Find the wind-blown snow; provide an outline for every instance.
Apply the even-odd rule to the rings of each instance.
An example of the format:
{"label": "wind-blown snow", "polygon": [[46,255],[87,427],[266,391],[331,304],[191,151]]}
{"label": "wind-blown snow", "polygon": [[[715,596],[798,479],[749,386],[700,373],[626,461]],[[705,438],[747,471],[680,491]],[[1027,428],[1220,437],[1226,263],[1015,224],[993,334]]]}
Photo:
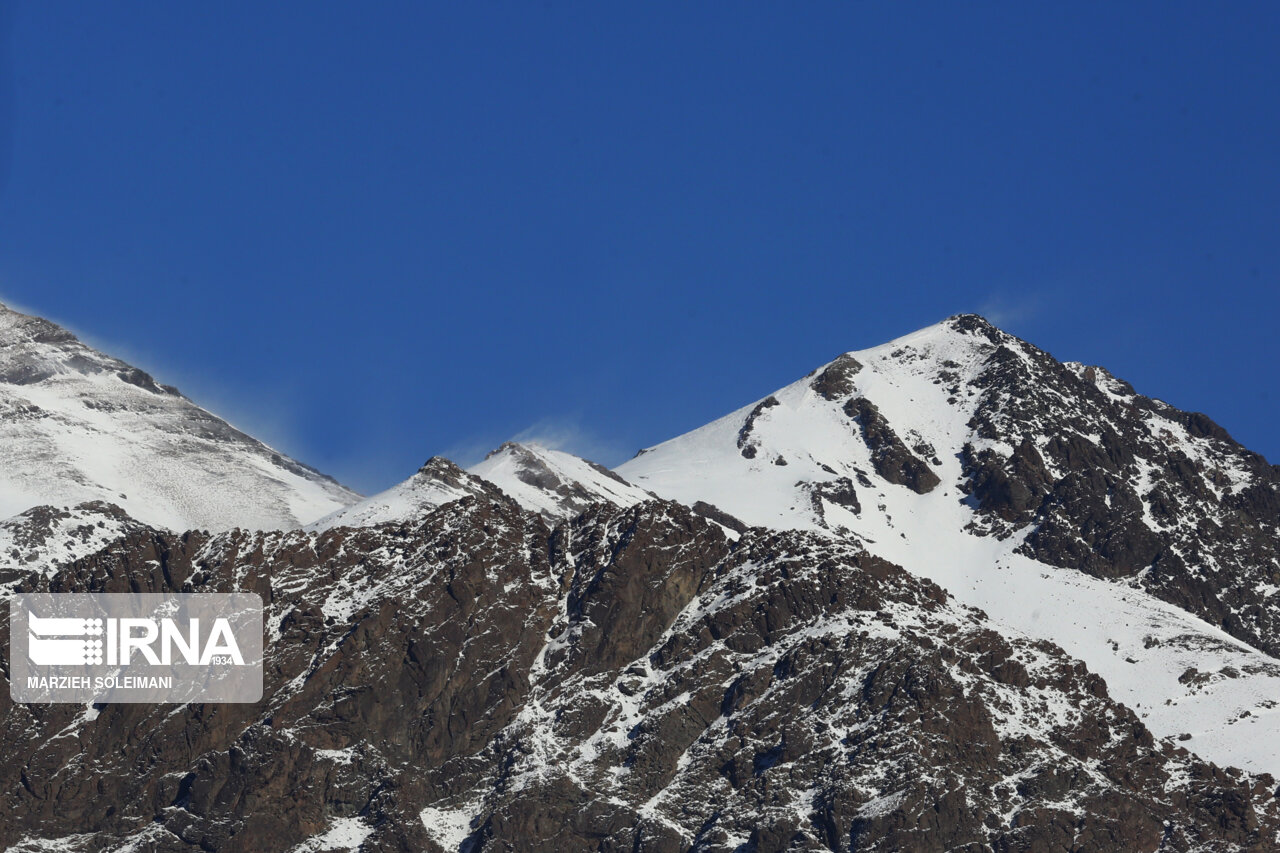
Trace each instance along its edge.
{"label": "wind-blown snow", "polygon": [[90,349],[60,327],[0,306],[0,519],[39,505],[71,506],[91,500],[117,504],[139,521],[168,529],[290,528],[306,523],[355,501],[358,495],[251,438],[135,368]]}

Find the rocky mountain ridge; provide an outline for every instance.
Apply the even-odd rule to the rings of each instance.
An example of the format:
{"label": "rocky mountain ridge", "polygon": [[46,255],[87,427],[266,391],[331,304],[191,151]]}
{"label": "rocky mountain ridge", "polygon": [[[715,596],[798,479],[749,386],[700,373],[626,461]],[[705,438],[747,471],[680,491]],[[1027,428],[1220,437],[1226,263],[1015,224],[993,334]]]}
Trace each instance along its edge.
{"label": "rocky mountain ridge", "polygon": [[679,504],[651,501],[624,509],[602,504],[554,527],[505,498],[468,496],[402,524],[314,532],[189,534],[134,529],[108,548],[19,583],[21,590],[254,590],[269,602],[266,694],[257,706],[13,705],[0,693],[0,738],[7,755],[0,841],[14,851],[191,850],[900,850],[905,849],[1266,850],[1280,838],[1280,806],[1272,777],[1219,769],[1149,732],[1133,712],[1109,698],[1104,682],[1050,644],[1007,639],[940,589],[848,543],[810,532],[749,531],[736,540]]}

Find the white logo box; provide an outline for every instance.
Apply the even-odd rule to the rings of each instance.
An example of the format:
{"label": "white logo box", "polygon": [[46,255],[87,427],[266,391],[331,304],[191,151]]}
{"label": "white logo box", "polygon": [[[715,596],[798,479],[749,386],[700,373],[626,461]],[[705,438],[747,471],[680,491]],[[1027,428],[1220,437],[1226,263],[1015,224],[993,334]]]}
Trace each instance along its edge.
{"label": "white logo box", "polygon": [[14,702],[135,703],[251,703],[261,699],[263,687],[263,603],[255,592],[183,594],[47,593],[17,594],[10,601],[10,694]]}

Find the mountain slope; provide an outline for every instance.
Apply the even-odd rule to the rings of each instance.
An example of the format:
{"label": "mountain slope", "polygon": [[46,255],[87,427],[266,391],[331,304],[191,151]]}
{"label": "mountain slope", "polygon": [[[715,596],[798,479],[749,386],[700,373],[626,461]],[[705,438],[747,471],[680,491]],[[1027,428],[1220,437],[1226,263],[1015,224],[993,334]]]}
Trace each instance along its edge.
{"label": "mountain slope", "polygon": [[668,499],[711,502],[751,524],[853,537],[874,553],[939,583],[964,602],[987,611],[1005,630],[1054,642],[1085,661],[1160,734],[1190,734],[1190,747],[1224,762],[1280,768],[1280,716],[1277,712],[1280,591],[1280,505],[1275,468],[1237,445],[1207,419],[1140,396],[1101,369],[1065,364],[972,315],[963,315],[871,350],[849,353],[760,401],[686,435],[646,450],[617,470],[627,479]]}
{"label": "mountain slope", "polygon": [[72,506],[92,500],[121,506],[134,518],[171,529],[287,528],[306,523],[357,500],[359,496],[330,479],[251,438],[133,366],[92,350],[56,324],[0,307],[0,517],[7,517],[39,505]]}
{"label": "mountain slope", "polygon": [[738,541],[678,504],[652,501],[623,509],[601,503],[554,528],[506,498],[468,496],[400,524],[319,532],[186,534],[131,529],[111,546],[23,582],[22,589],[254,590],[269,604],[266,690],[259,704],[218,706],[12,705],[0,689],[0,746],[4,751],[0,844],[16,851],[240,850],[525,851],[948,850],[1204,851],[1273,849],[1280,840],[1280,807],[1271,777],[1224,771],[1151,734],[1131,711],[1110,698],[1100,678],[1050,644],[1001,638],[981,614],[955,603],[943,590],[845,542],[812,532],[747,531]]}

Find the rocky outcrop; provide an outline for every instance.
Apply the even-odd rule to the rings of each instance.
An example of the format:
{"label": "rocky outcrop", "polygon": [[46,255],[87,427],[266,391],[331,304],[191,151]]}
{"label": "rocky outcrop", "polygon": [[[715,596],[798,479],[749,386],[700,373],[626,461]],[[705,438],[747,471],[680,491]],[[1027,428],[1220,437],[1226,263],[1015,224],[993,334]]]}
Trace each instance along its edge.
{"label": "rocky outcrop", "polygon": [[251,706],[12,705],[0,690],[0,738],[4,751],[0,846],[58,838],[68,851],[108,850],[128,841],[145,850],[287,850],[340,829],[367,850],[1039,850],[1267,849],[1280,827],[1274,780],[1217,768],[1150,734],[1130,710],[1111,700],[1102,681],[1050,644],[1001,638],[980,613],[955,605],[943,590],[847,543],[816,534],[749,529],[733,542],[722,527],[677,504],[654,501],[626,508],[600,504],[553,528],[504,497],[470,496],[403,523],[305,533],[173,534],[141,528],[46,575],[31,571],[17,584],[22,590],[257,591],[269,607],[264,700]]}
{"label": "rocky outcrop", "polygon": [[757,454],[757,444],[752,435],[757,420],[770,408],[780,405],[779,401],[772,394],[756,405],[748,415],[738,433],[737,440],[737,445],[742,456],[748,459],[753,459]]}
{"label": "rocky outcrop", "polygon": [[719,524],[727,529],[740,534],[746,531],[747,527],[745,523],[715,506],[704,501],[696,501],[690,507],[692,512]]}
{"label": "rocky outcrop", "polygon": [[802,486],[808,493],[815,516],[829,527],[825,505],[825,501],[844,508],[856,516],[863,511],[853,482],[848,477],[840,477],[834,480],[817,483],[806,483]]}
{"label": "rocky outcrop", "polygon": [[810,387],[821,396],[830,401],[842,400],[852,394],[856,387],[854,378],[864,366],[849,354],[842,354],[824,368],[810,383]]}
{"label": "rocky outcrop", "polygon": [[0,585],[10,588],[15,584],[33,576],[48,576],[60,566],[99,551],[127,534],[140,532],[148,529],[114,504],[102,502],[88,502],[72,507],[37,506],[13,518],[0,521]]}
{"label": "rocky outcrop", "polygon": [[927,493],[937,486],[940,479],[927,463],[912,453],[881,414],[875,404],[865,398],[860,397],[849,400],[843,407],[845,414],[855,420],[870,451],[872,463],[877,473],[889,483],[906,486],[920,495]]}

